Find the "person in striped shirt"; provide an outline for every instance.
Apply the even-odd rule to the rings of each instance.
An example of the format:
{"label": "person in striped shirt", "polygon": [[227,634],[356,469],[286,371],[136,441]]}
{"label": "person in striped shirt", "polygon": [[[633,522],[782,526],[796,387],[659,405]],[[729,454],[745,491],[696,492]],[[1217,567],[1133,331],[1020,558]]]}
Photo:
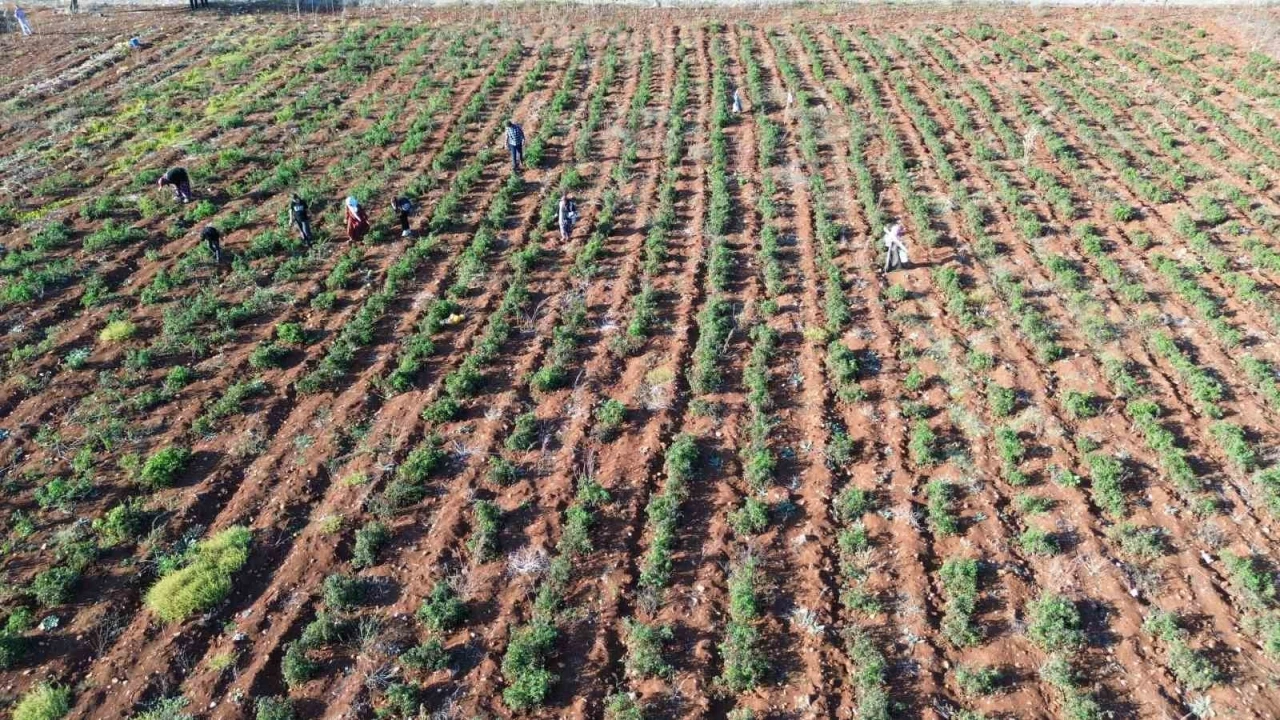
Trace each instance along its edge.
{"label": "person in striped shirt", "polygon": [[511,120],[506,120],[506,144],[511,155],[513,171],[518,172],[522,169],[523,159],[523,154],[524,134],[520,125]]}

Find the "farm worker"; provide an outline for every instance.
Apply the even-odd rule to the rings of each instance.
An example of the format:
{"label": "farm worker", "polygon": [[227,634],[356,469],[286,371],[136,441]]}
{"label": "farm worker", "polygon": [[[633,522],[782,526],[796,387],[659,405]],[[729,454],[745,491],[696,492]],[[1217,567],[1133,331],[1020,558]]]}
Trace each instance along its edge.
{"label": "farm worker", "polygon": [[202,230],[201,237],[204,242],[213,256],[216,264],[221,264],[221,236],[216,227],[209,225]]}
{"label": "farm worker", "polygon": [[558,219],[560,232],[562,241],[567,241],[572,231],[573,226],[578,218],[576,203],[567,193],[563,193],[559,201],[558,210]]}
{"label": "farm worker", "polygon": [[369,223],[366,215],[360,207],[356,198],[349,196],[346,200],[346,224],[348,237],[351,242],[360,242],[369,230]]}
{"label": "farm worker", "polygon": [[309,247],[312,242],[312,236],[307,202],[299,195],[295,193],[291,196],[289,208],[289,221],[291,226],[297,229],[304,245]]}
{"label": "farm worker", "polygon": [[29,24],[25,11],[19,6],[15,4],[14,7],[14,15],[19,25],[24,36],[29,36],[33,34],[33,32]]}
{"label": "farm worker", "polygon": [[190,180],[187,171],[182,167],[173,167],[158,179],[157,183],[160,188],[171,184],[174,188],[175,198],[183,203],[189,202],[193,197],[190,186]]}
{"label": "farm worker", "polygon": [[901,238],[902,226],[896,222],[887,228],[882,241],[886,251],[886,258],[884,272],[888,273],[893,269],[904,267],[909,261],[905,244]]}
{"label": "farm worker", "polygon": [[524,134],[521,126],[510,120],[506,120],[506,143],[511,156],[512,161],[513,171],[519,172],[523,162],[523,154]]}
{"label": "farm worker", "polygon": [[135,36],[130,39],[128,44],[131,50],[141,50],[145,47],[140,38]]}
{"label": "farm worker", "polygon": [[734,114],[741,114],[743,110],[740,90],[739,88],[735,88],[732,98],[732,110]]}
{"label": "farm worker", "polygon": [[402,229],[401,237],[411,237],[412,235],[409,218],[414,209],[412,203],[407,197],[400,196],[393,199],[393,206],[401,225]]}
{"label": "farm worker", "polygon": [[790,108],[794,103],[794,96],[792,92],[788,90],[786,98],[786,107]]}

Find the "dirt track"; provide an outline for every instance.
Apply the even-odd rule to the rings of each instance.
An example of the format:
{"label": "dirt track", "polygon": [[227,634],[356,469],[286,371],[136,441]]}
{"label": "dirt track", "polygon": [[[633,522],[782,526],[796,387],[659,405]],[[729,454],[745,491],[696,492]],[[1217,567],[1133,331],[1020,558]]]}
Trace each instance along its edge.
{"label": "dirt track", "polygon": [[[0,99],[9,151],[0,161],[0,321],[6,348],[0,406],[6,527],[4,613],[31,610],[0,637],[3,697],[16,701],[43,680],[71,689],[72,718],[129,718],[170,697],[197,718],[253,718],[258,697],[288,697],[298,717],[751,717],[1279,717],[1280,610],[1274,544],[1280,475],[1269,472],[1280,435],[1280,247],[1280,62],[1254,52],[1245,30],[1275,16],[1044,10],[717,11],[588,10],[565,33],[563,9],[461,9],[318,16],[152,12],[69,17],[34,10],[35,38],[0,37]],[[238,524],[253,531],[247,560],[216,599],[181,622],[163,624],[145,598],[157,579],[198,561],[195,543]],[[539,158],[514,181],[501,137],[504,119],[517,118]],[[148,486],[144,462],[166,446],[191,450],[171,485]],[[308,197],[319,240],[306,249],[286,224],[292,191]],[[884,275],[881,230],[902,221],[912,263]],[[418,609],[441,586],[466,607],[463,619],[435,627]],[[182,207],[154,179],[172,164],[190,169],[198,202]],[[355,194],[374,220],[364,243],[345,239],[341,200]],[[574,194],[581,214],[567,241],[554,226],[560,189]],[[399,193],[415,198],[414,237],[401,237],[389,203]],[[201,226],[224,230],[222,267],[199,244]],[[331,577],[356,576],[360,597],[343,602]],[[443,651],[439,670],[414,659]]]}

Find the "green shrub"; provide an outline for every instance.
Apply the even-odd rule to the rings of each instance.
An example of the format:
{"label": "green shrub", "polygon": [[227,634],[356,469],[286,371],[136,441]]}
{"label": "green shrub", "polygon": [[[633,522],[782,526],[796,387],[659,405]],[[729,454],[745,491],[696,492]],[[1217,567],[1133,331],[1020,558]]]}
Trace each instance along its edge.
{"label": "green shrub", "polygon": [[904,377],[902,382],[903,388],[909,392],[915,392],[924,387],[928,379],[926,375],[917,367],[913,367]]}
{"label": "green shrub", "polygon": [[1081,619],[1075,603],[1064,597],[1045,590],[1036,600],[1027,603],[1027,632],[1032,642],[1045,652],[1055,652],[1078,649],[1085,644],[1085,636],[1081,628]]}
{"label": "green shrub", "polygon": [[354,545],[352,563],[353,567],[358,568],[370,567],[376,564],[378,555],[392,537],[389,529],[384,523],[377,521],[371,521],[357,531]]}
{"label": "green shrub", "polygon": [[77,478],[55,477],[36,489],[33,496],[41,510],[58,509],[66,512],[70,512],[75,503],[90,496],[93,490],[93,483],[85,477]]}
{"label": "green shrub", "polygon": [[836,519],[842,524],[848,524],[859,519],[868,512],[874,510],[874,495],[870,492],[848,483],[835,500],[833,508]]}
{"label": "green shrub", "polygon": [[1247,437],[1244,429],[1238,425],[1224,421],[1220,421],[1213,424],[1210,429],[1212,435],[1227,456],[1236,467],[1243,472],[1249,472],[1255,469],[1257,462],[1257,454]]}
{"label": "green shrub", "polygon": [[292,702],[288,697],[280,696],[259,697],[255,704],[255,720],[295,720],[296,716]]}
{"label": "green shrub", "polygon": [[107,219],[103,224],[100,229],[85,237],[82,244],[86,252],[96,252],[119,246],[145,241],[147,237],[146,231],[117,223],[114,219]]}
{"label": "green shrub", "polygon": [[1086,457],[1090,468],[1093,499],[1106,512],[1114,518],[1120,518],[1126,514],[1127,506],[1123,489],[1124,467],[1119,459],[1108,455],[1092,453]]}
{"label": "green shrub", "polygon": [[503,701],[513,711],[524,711],[532,709],[543,703],[557,677],[546,668],[547,657],[553,648],[558,632],[554,624],[542,619],[536,619],[529,623],[514,628],[502,662],[502,672],[508,686],[503,690]]}
{"label": "green shrub", "polygon": [[952,535],[960,532],[960,521],[955,517],[952,507],[953,486],[944,480],[934,480],[926,485],[926,506],[929,522],[934,531],[941,535]]}
{"label": "green shrub", "polygon": [[1191,649],[1187,643],[1187,633],[1181,628],[1176,614],[1156,609],[1152,611],[1144,621],[1143,628],[1166,645],[1168,652],[1168,665],[1175,677],[1182,686],[1193,691],[1202,692],[1221,682],[1221,675],[1217,668],[1203,655]]}
{"label": "green shrub", "polygon": [[500,455],[494,455],[489,458],[488,468],[487,472],[489,481],[502,486],[510,485],[516,481],[519,474],[519,470],[515,464]]}
{"label": "green shrub", "polygon": [[1045,496],[1022,493],[1015,498],[1015,505],[1020,513],[1031,515],[1041,514],[1047,512],[1053,508],[1055,504],[1053,499]]}
{"label": "green shrub", "polygon": [[59,565],[40,572],[32,580],[29,590],[36,601],[44,607],[53,607],[69,601],[75,586],[81,576],[81,571],[66,565]]}
{"label": "green shrub", "polygon": [[164,388],[166,392],[172,394],[189,384],[195,379],[195,373],[191,369],[181,365],[172,367],[165,377]]}
{"label": "green shrub", "polygon": [[621,402],[615,399],[606,399],[596,410],[596,431],[602,439],[609,440],[615,438],[618,434],[625,418],[626,408]]}
{"label": "green shrub", "polygon": [[608,697],[605,704],[604,715],[605,720],[644,720],[645,716],[643,711],[639,704],[627,694],[619,692]]}
{"label": "green shrub", "polygon": [[1025,453],[1025,449],[1017,431],[1007,427],[996,428],[995,435],[996,448],[1007,468],[1016,468],[1023,460]]}
{"label": "green shrub", "polygon": [[1005,387],[991,380],[987,387],[987,400],[992,413],[996,418],[1003,418],[1009,416],[1014,411],[1016,404],[1016,393],[1014,389]]}
{"label": "green shrub", "polygon": [[1222,553],[1222,559],[1233,581],[1244,593],[1249,604],[1257,608],[1273,606],[1277,601],[1278,595],[1274,573],[1269,563],[1263,557],[1252,555],[1243,556],[1227,551]]}
{"label": "green shrub", "polygon": [[71,688],[45,682],[37,685],[27,692],[14,708],[12,716],[13,720],[58,720],[71,711]]}
{"label": "green shrub", "polygon": [[1167,536],[1162,528],[1154,526],[1139,526],[1135,524],[1126,522],[1111,528],[1108,532],[1108,536],[1119,544],[1121,551],[1133,558],[1146,561],[1153,561],[1165,555],[1169,551]]}
{"label": "green shrub", "polygon": [[1110,212],[1112,219],[1118,222],[1128,222],[1136,218],[1137,214],[1136,210],[1130,206],[1122,204],[1116,204],[1111,207]]}
{"label": "green shrub", "polygon": [[141,469],[140,480],[143,485],[151,489],[158,489],[171,487],[186,466],[191,456],[191,452],[186,448],[179,446],[169,446],[158,451],[148,458]]}
{"label": "green shrub", "polygon": [[758,686],[764,681],[768,666],[765,656],[759,631],[755,626],[744,622],[730,621],[727,626],[725,638],[720,647],[724,663],[724,672],[721,679],[726,687],[734,692],[744,692]]}
{"label": "green shrub", "polygon": [[0,628],[0,670],[7,670],[13,668],[26,654],[29,648],[29,642],[25,634],[34,626],[34,618],[30,610],[21,606],[10,614],[3,628]]}
{"label": "green shrub", "polygon": [[951,644],[958,648],[973,646],[980,642],[981,636],[973,617],[977,607],[979,564],[975,558],[948,558],[941,567],[939,573],[946,601],[945,614],[941,624],[942,633]]}
{"label": "green shrub", "polygon": [[627,674],[634,678],[666,677],[671,674],[672,668],[663,657],[665,644],[673,639],[674,635],[670,627],[658,625],[649,625],[638,621],[627,619],[626,624],[626,634],[625,643],[627,650],[625,665]]}
{"label": "green shrub", "polygon": [[987,666],[958,665],[954,673],[956,681],[965,695],[971,697],[979,697],[991,695],[997,691],[1002,680],[1002,676],[999,668]]}
{"label": "green shrub", "polygon": [[451,630],[461,624],[466,616],[466,607],[464,602],[460,599],[452,586],[445,581],[437,581],[433,587],[430,594],[422,603],[416,613],[417,619],[432,630],[438,632]]}
{"label": "green shrub", "polygon": [[439,639],[431,639],[424,643],[414,647],[403,653],[399,659],[407,667],[415,670],[434,671],[446,669],[449,663],[449,654]]}
{"label": "green shrub", "polygon": [[347,628],[345,624],[341,622],[330,612],[323,610],[316,614],[315,618],[305,627],[298,641],[299,647],[306,650],[317,649],[329,646],[342,641]]}
{"label": "green shrub", "polygon": [[190,702],[187,698],[180,696],[157,699],[148,705],[148,710],[132,715],[131,720],[194,720],[194,715],[186,711]]}
{"label": "green shrub", "polygon": [[257,369],[279,368],[284,365],[289,353],[288,349],[273,342],[264,342],[256,347],[251,353],[248,359],[251,367]]}
{"label": "green shrub", "polygon": [[426,438],[408,454],[397,470],[398,478],[417,484],[425,483],[432,473],[438,469],[443,462],[446,456],[443,446],[443,440],[437,435],[432,434]]}
{"label": "green shrub", "polygon": [[748,497],[744,501],[743,505],[729,514],[728,522],[738,536],[744,538],[761,533],[767,528],[769,523],[768,506],[764,503],[752,497]]}
{"label": "green shrub", "polygon": [[197,612],[207,611],[223,601],[231,591],[233,574],[242,568],[248,559],[251,531],[243,526],[233,526],[198,544],[189,552],[185,566],[166,575],[156,582],[146,594],[146,604],[165,622],[178,622]]}
{"label": "green shrub", "polygon": [[108,343],[115,343],[124,341],[132,338],[135,334],[137,329],[133,322],[126,320],[115,320],[107,324],[99,334],[99,340]]}
{"label": "green shrub", "polygon": [[477,500],[473,506],[473,521],[471,537],[467,544],[477,561],[485,562],[495,557],[498,549],[498,537],[502,512],[496,504],[485,500]]}
{"label": "green shrub", "polygon": [[915,421],[912,425],[909,442],[909,451],[912,459],[915,464],[922,467],[932,466],[938,462],[937,451],[935,447],[936,437],[926,420],[921,419]]}
{"label": "green shrub", "polygon": [[309,657],[299,641],[287,643],[281,662],[281,672],[287,686],[292,689],[298,687],[314,677],[319,672],[319,665]]}
{"label": "green shrub", "polygon": [[993,355],[976,350],[969,350],[966,357],[966,363],[968,368],[975,373],[979,373],[989,371],[995,367],[995,359]]}
{"label": "green shrub", "polygon": [[1065,394],[1064,405],[1068,413],[1075,419],[1085,419],[1095,417],[1098,411],[1095,405],[1095,398],[1092,393],[1070,390]]}
{"label": "green shrub", "polygon": [[1018,543],[1023,551],[1031,555],[1048,556],[1056,555],[1060,550],[1057,540],[1052,533],[1036,527],[1029,527],[1018,537]]}
{"label": "green shrub", "polygon": [[360,578],[345,574],[337,573],[326,577],[322,586],[322,596],[326,606],[331,609],[338,611],[345,611],[354,609],[364,602],[367,590],[366,582]]}
{"label": "green shrub", "polygon": [[302,346],[307,344],[307,335],[305,330],[300,323],[285,322],[277,325],[275,331],[276,339],[280,342],[296,346]]}
{"label": "green shrub", "polygon": [[422,410],[421,416],[423,420],[434,425],[442,424],[454,419],[457,415],[461,408],[459,401],[451,395],[445,394]]}
{"label": "green shrub", "polygon": [[111,509],[101,517],[93,520],[92,528],[98,534],[101,545],[107,548],[135,540],[140,537],[144,527],[145,514],[142,509],[141,502],[135,499],[125,501]]}
{"label": "green shrub", "polygon": [[520,415],[515,419],[514,426],[505,443],[506,448],[513,451],[527,451],[532,449],[537,441],[538,431],[538,421],[535,413],[531,411]]}

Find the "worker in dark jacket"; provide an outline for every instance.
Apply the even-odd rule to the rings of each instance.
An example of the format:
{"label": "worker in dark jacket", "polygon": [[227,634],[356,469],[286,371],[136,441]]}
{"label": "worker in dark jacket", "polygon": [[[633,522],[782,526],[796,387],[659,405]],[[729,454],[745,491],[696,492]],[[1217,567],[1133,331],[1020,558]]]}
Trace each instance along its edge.
{"label": "worker in dark jacket", "polygon": [[572,233],[572,229],[578,218],[578,213],[576,203],[568,193],[562,194],[558,204],[557,218],[562,241],[567,241]]}
{"label": "worker in dark jacket", "polygon": [[201,239],[205,242],[207,247],[214,258],[216,264],[221,264],[221,236],[216,227],[209,225],[204,228],[201,233]]}
{"label": "worker in dark jacket", "polygon": [[297,229],[304,245],[310,247],[312,243],[312,233],[310,224],[308,203],[296,193],[291,196],[289,208],[289,224]]}
{"label": "worker in dark jacket", "polygon": [[163,187],[167,185],[173,186],[176,199],[184,204],[194,199],[191,191],[189,175],[184,167],[173,167],[158,179],[157,183],[159,187]]}
{"label": "worker in dark jacket", "polygon": [[393,207],[396,213],[402,228],[402,237],[412,237],[412,232],[410,222],[410,216],[414,209],[411,201],[407,197],[399,196],[393,199]]}

